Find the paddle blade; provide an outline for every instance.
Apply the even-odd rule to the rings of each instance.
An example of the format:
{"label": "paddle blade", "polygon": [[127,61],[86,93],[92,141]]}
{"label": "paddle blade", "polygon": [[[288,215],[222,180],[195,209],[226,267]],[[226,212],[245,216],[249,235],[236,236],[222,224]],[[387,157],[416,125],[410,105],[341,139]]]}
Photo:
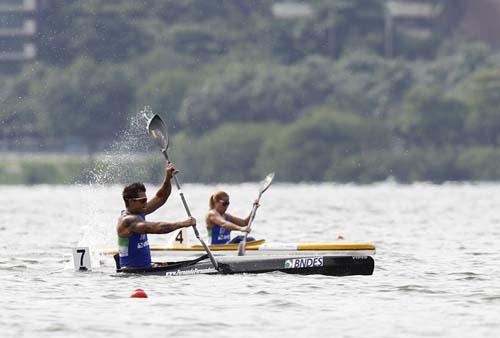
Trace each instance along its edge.
{"label": "paddle blade", "polygon": [[261,181],[260,186],[259,192],[261,194],[267,190],[271,184],[273,180],[275,175],[274,172],[269,174],[268,174],[265,179]]}
{"label": "paddle blade", "polygon": [[151,119],[148,124],[148,130],[155,143],[160,147],[162,151],[166,150],[168,148],[169,142],[167,129],[164,123],[160,117],[156,114]]}

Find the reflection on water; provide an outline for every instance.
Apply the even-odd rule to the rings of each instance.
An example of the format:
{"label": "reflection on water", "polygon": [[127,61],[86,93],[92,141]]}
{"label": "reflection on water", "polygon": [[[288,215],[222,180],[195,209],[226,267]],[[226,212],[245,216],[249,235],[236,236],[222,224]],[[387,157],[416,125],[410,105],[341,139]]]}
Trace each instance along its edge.
{"label": "reflection on water", "polygon": [[[500,310],[500,291],[498,283],[500,253],[496,241],[500,233],[496,211],[500,202],[500,186],[488,184],[442,185],[419,184],[410,186],[388,184],[361,186],[324,184],[318,185],[275,184],[263,196],[254,226],[254,236],[276,242],[333,242],[341,234],[346,240],[377,243],[376,266],[374,276],[329,277],[323,276],[296,276],[279,273],[231,276],[138,277],[117,278],[109,264],[99,268],[99,258],[110,261],[111,257],[97,257],[97,268],[89,273],[72,272],[71,247],[84,244],[94,248],[115,247],[114,225],[123,205],[120,186],[70,186],[2,187],[0,231],[0,279],[4,293],[0,299],[0,328],[3,336],[31,336],[94,335],[112,337],[162,335],[200,336],[210,334],[225,337],[258,335],[263,337],[316,336],[331,332],[347,337],[367,335],[378,337],[397,336],[496,337],[500,331],[497,315]],[[198,220],[202,235],[206,234],[202,225],[208,197],[215,190],[223,187],[231,196],[230,213],[246,216],[258,191],[258,184],[226,185],[214,186],[186,184],[183,188],[192,212]],[[186,218],[179,197],[174,192],[167,204],[149,219],[177,220]],[[129,295],[138,286],[149,294],[149,299],[129,299]],[[151,244],[164,244],[168,235],[152,235]],[[148,193],[152,193],[156,187],[148,186]]]}

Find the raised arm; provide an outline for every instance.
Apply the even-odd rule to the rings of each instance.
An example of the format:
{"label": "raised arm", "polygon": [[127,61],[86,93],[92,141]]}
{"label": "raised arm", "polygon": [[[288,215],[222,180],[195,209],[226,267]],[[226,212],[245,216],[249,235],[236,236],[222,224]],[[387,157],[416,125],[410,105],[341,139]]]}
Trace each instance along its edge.
{"label": "raised arm", "polygon": [[148,201],[145,207],[145,214],[149,214],[153,212],[165,204],[170,194],[172,189],[171,182],[170,182],[176,169],[173,163],[169,162],[167,165],[165,178],[160,189],[158,190],[156,194],[152,199]]}

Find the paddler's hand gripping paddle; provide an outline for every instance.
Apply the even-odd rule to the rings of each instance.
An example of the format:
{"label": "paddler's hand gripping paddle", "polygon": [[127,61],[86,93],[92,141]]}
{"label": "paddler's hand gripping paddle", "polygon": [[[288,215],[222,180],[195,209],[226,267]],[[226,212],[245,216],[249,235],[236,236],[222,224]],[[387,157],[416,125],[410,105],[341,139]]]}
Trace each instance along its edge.
{"label": "paddler's hand gripping paddle", "polygon": [[[260,182],[259,193],[258,197],[253,206],[248,224],[249,229],[255,217],[257,208],[259,206],[259,202],[262,195],[269,187],[271,184],[274,178],[274,172],[269,174],[268,174],[265,179]],[[248,232],[246,232],[243,239],[239,244],[238,252],[238,256],[242,256],[245,255],[246,245]]]}
{"label": "paddler's hand gripping paddle", "polygon": [[[150,134],[154,141],[160,148],[167,162],[169,162],[167,151],[169,145],[169,141],[167,129],[164,123],[159,115],[155,114],[149,121],[147,126],[149,134]],[[200,236],[198,231],[196,225],[192,225],[196,237],[201,243],[208,255],[215,269],[219,271],[219,266],[212,253],[207,245]],[[188,216],[191,217],[191,214],[183,193],[175,173],[174,172],[173,178],[176,186],[178,190],[183,204]]]}

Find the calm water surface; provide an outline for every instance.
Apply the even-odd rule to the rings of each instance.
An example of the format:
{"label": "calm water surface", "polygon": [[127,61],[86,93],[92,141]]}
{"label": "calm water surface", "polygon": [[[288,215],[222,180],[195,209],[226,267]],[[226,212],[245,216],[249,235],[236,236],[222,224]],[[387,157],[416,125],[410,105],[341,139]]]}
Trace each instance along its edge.
{"label": "calm water surface", "polygon": [[[275,184],[263,197],[253,232],[256,237],[278,242],[332,242],[341,234],[346,241],[371,242],[377,244],[376,265],[374,276],[329,277],[321,276],[296,276],[279,273],[231,276],[119,277],[113,274],[110,257],[94,257],[95,269],[89,273],[72,272],[71,247],[87,244],[93,248],[115,247],[114,224],[123,204],[120,198],[121,187],[57,186],[1,187],[0,206],[2,217],[0,221],[0,332],[2,337],[122,337],[178,336],[183,337],[217,336],[302,337],[335,336],[342,337],[500,337],[500,252],[498,242],[500,235],[500,184],[433,185],[423,184],[404,186],[389,184],[366,186],[334,185],[285,185]],[[255,184],[218,186],[187,185],[183,187],[193,213],[198,219],[203,234],[202,219],[207,207],[208,196],[216,189],[223,188],[231,195],[230,213],[247,215],[259,187]],[[149,219],[179,220],[185,217],[180,199],[174,191],[168,203]],[[132,299],[128,296],[139,286],[149,294],[149,299]],[[152,244],[165,244],[168,234],[150,238]]]}

